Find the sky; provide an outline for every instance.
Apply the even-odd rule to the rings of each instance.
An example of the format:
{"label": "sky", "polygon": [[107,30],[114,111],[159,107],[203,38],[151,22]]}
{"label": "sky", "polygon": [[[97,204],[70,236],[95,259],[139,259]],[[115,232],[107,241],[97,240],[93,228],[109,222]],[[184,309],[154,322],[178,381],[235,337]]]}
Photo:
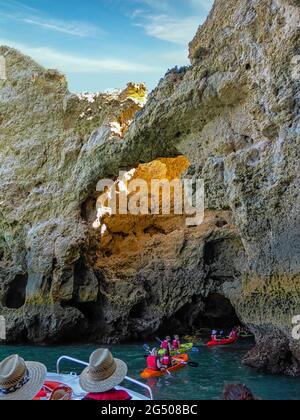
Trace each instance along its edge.
{"label": "sky", "polygon": [[152,90],[170,67],[188,64],[188,44],[193,38],[199,25],[204,22],[213,4],[213,0],[17,0],[0,0],[0,45],[7,45],[18,49],[25,54],[29,55],[47,68],[55,68],[67,75],[70,90],[74,92],[97,92],[126,87],[128,81],[145,83]]}

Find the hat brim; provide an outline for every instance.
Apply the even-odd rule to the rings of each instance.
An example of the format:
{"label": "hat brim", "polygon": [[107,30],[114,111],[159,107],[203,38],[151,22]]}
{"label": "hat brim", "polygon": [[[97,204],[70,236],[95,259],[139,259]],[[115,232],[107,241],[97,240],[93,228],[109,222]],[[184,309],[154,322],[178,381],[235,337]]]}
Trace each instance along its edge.
{"label": "hat brim", "polygon": [[92,380],[88,373],[90,368],[88,366],[82,373],[79,380],[81,388],[85,391],[89,393],[99,393],[106,392],[112,389],[121,384],[124,380],[127,374],[128,370],[126,363],[118,359],[114,359],[116,364],[116,370],[112,376],[107,379],[100,381]]}
{"label": "hat brim", "polygon": [[29,373],[30,378],[28,382],[20,389],[10,394],[0,394],[0,400],[32,400],[38,393],[41,389],[43,385],[46,378],[47,373],[47,369],[43,364],[35,362],[25,362]]}

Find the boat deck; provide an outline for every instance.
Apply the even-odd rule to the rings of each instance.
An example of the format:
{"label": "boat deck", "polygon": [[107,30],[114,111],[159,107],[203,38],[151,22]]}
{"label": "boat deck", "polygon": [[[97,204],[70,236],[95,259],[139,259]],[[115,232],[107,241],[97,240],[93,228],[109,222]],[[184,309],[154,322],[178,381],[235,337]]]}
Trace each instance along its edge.
{"label": "boat deck", "polygon": [[[73,389],[73,400],[82,400],[86,396],[86,392],[81,388],[79,381],[79,376],[72,374],[66,374],[48,373],[46,380],[50,382],[58,382],[66,385]],[[132,398],[132,400],[151,400],[145,395],[143,395],[124,387],[119,386],[115,389],[121,390],[125,390]]]}

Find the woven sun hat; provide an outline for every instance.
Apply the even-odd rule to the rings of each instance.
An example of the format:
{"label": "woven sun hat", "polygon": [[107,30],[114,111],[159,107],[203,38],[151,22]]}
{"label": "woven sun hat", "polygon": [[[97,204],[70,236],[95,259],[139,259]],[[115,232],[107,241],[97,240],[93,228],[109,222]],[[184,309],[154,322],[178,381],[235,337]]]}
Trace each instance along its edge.
{"label": "woven sun hat", "polygon": [[43,364],[35,362],[25,362],[19,355],[13,355],[8,357],[0,363],[0,400],[31,400],[36,396],[43,386],[47,371],[46,367]]}
{"label": "woven sun hat", "polygon": [[118,359],[115,359],[109,350],[105,349],[98,349],[90,355],[89,365],[82,373],[80,376],[80,384],[83,390],[89,393],[102,393],[111,390],[116,386],[122,383],[126,376],[128,371],[126,363]]}

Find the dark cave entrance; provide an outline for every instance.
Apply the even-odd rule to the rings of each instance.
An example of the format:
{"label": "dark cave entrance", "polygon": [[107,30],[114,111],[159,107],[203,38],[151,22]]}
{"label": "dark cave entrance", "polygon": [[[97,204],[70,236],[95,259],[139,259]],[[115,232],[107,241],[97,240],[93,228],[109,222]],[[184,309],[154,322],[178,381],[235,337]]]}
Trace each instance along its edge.
{"label": "dark cave entrance", "polygon": [[3,303],[6,308],[13,309],[18,309],[22,307],[25,303],[26,297],[26,290],[28,279],[27,274],[18,274],[9,284],[8,289],[6,293],[4,298]]}
{"label": "dark cave entrance", "polygon": [[129,319],[135,320],[143,318],[144,315],[146,311],[146,302],[142,301],[143,302],[140,302],[134,306],[132,308],[129,314]]}
{"label": "dark cave entrance", "polygon": [[229,331],[234,327],[241,325],[240,321],[231,302],[223,295],[219,293],[212,293],[205,299],[198,297],[194,297],[192,301],[184,306],[172,317],[164,321],[159,329],[158,334],[162,336],[169,334],[173,335],[177,333],[181,335],[191,334],[201,332],[205,335],[209,336],[211,330],[214,329]]}
{"label": "dark cave entrance", "polygon": [[236,312],[229,299],[220,294],[216,293],[211,293],[205,301],[204,313],[198,315],[199,316],[194,324],[195,329],[196,328],[223,329],[227,330],[240,325],[241,323],[239,319],[236,314]]}

